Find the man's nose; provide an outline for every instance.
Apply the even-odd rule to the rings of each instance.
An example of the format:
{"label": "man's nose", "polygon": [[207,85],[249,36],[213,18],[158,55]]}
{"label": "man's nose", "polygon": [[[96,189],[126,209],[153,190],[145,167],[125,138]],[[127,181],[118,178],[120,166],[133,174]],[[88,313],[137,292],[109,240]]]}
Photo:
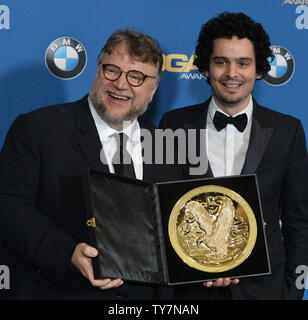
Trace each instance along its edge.
{"label": "man's nose", "polygon": [[122,73],[118,79],[114,81],[113,80],[113,85],[118,89],[123,90],[128,88],[129,86],[128,81],[127,83],[126,73],[122,72]]}
{"label": "man's nose", "polygon": [[228,65],[226,71],[227,75],[231,78],[232,78],[236,77],[237,73],[237,69],[236,64],[232,63],[231,63],[229,64]]}

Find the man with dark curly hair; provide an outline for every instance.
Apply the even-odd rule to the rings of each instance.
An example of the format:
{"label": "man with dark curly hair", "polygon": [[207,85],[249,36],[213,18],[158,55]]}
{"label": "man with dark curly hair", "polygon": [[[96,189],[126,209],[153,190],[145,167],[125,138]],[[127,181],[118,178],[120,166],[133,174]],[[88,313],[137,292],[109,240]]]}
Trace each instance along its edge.
{"label": "man with dark curly hair", "polygon": [[203,25],[199,36],[194,63],[206,78],[212,89],[213,96],[203,103],[167,112],[161,120],[161,127],[175,130],[179,128],[190,129],[206,129],[208,169],[204,175],[190,175],[188,165],[184,167],[184,178],[214,177],[256,173],[258,180],[271,268],[271,275],[231,280],[227,278],[201,284],[178,285],[175,290],[177,299],[301,299],[304,293],[296,284],[298,266],[308,265],[308,164],[305,134],[300,121],[293,117],[279,113],[259,105],[252,96],[255,81],[261,79],[270,69],[269,61],[272,57],[269,38],[262,26],[243,13],[232,13],[224,12]]}

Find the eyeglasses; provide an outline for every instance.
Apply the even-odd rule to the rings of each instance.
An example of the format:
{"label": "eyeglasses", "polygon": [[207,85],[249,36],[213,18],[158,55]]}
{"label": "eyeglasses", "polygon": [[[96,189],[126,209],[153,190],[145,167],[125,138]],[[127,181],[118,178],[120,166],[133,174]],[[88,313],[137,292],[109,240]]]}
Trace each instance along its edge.
{"label": "eyeglasses", "polygon": [[144,74],[140,71],[135,70],[131,70],[126,72],[122,70],[118,66],[111,64],[99,64],[102,68],[103,73],[106,79],[111,81],[115,81],[121,77],[122,73],[126,73],[126,79],[130,86],[136,87],[141,86],[146,78],[157,78],[154,76],[146,75]]}

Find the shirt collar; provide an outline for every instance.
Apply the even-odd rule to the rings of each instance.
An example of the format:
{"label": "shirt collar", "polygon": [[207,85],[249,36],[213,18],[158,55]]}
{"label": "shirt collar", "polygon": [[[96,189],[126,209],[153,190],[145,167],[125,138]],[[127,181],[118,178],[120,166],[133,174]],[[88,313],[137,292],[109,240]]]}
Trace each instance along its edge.
{"label": "shirt collar", "polygon": [[101,141],[107,141],[113,135],[118,133],[123,132],[128,136],[129,140],[133,143],[138,143],[140,140],[140,127],[138,122],[137,119],[136,119],[130,123],[130,125],[125,128],[121,131],[120,132],[109,126],[99,115],[93,105],[91,100],[89,96],[88,97],[88,102],[91,113],[94,120]]}

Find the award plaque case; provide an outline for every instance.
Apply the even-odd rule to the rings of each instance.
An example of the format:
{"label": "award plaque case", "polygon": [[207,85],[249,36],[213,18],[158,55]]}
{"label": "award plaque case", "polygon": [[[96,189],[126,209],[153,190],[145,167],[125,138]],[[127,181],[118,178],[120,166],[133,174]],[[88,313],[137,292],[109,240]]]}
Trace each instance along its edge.
{"label": "award plaque case", "polygon": [[[270,274],[270,267],[256,175],[249,175],[167,182],[153,184],[138,180],[92,170],[88,170],[84,177],[84,186],[87,217],[86,224],[88,228],[90,245],[98,249],[99,254],[93,261],[94,279],[105,278],[119,278],[128,281],[157,284],[173,285],[187,283],[208,281],[226,277],[235,278],[249,277]],[[195,204],[194,197],[199,194],[210,195],[208,202],[214,201],[212,195],[222,196],[228,200],[230,194],[235,194],[242,207],[248,212],[250,217],[246,222],[250,227],[245,231],[243,227],[246,223],[238,221],[228,228],[234,235],[231,242],[228,236],[228,246],[219,241],[221,249],[212,250],[211,243],[216,241],[214,235],[210,240],[205,237],[214,231],[209,232],[207,225],[200,223],[196,220],[191,225],[192,214],[191,207],[187,206],[188,216],[183,220],[183,213],[178,212],[186,201],[192,199],[190,205]],[[239,253],[234,250],[223,259],[217,257],[215,250],[221,252],[241,242],[239,234],[245,235],[248,244],[246,249]],[[210,257],[215,253],[216,260],[209,258],[209,265],[203,263],[202,256],[203,252],[207,252]],[[194,242],[188,251],[191,235],[185,236],[193,230],[197,235]],[[222,228],[228,224],[226,219],[220,223]],[[197,199],[198,205],[203,204],[203,200]],[[209,219],[213,219],[213,215],[208,214]],[[181,235],[178,240],[176,233]],[[181,243],[186,245],[181,249]],[[231,263],[225,261],[229,259]],[[207,211],[212,214],[211,210]]]}

